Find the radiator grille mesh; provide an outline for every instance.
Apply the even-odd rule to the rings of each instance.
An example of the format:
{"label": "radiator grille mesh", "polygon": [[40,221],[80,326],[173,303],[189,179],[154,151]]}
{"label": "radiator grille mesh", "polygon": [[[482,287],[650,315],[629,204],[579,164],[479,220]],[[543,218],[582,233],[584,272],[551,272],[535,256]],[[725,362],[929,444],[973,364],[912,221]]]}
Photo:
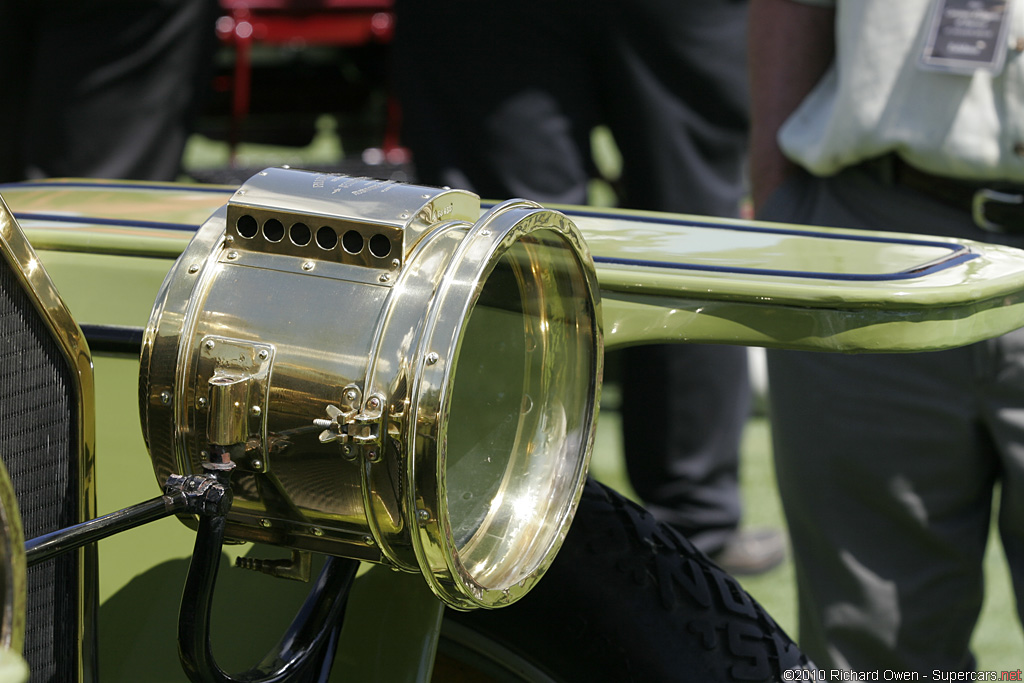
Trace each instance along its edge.
{"label": "radiator grille mesh", "polygon": [[[67,362],[35,311],[31,300],[20,288],[5,259],[0,259],[0,455],[12,478],[27,539],[80,521],[76,437],[77,433],[74,383]],[[32,567],[28,572],[27,627],[24,655],[30,666],[32,683],[53,681],[68,682],[77,680],[79,553],[70,553]]]}

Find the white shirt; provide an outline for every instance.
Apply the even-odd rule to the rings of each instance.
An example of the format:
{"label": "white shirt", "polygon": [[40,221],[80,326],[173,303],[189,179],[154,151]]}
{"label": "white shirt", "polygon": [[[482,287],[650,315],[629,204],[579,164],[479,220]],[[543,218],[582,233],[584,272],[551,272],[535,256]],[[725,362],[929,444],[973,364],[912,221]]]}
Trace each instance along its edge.
{"label": "white shirt", "polygon": [[836,7],[836,60],[823,78],[780,130],[779,144],[787,156],[816,175],[831,175],[848,166],[893,152],[912,165],[929,173],[973,180],[1024,181],[1024,0],[1007,0],[1012,4],[1006,42],[1006,62],[999,74],[978,71],[966,75],[923,70],[917,63],[926,41],[933,3],[941,0],[797,0],[809,4]]}

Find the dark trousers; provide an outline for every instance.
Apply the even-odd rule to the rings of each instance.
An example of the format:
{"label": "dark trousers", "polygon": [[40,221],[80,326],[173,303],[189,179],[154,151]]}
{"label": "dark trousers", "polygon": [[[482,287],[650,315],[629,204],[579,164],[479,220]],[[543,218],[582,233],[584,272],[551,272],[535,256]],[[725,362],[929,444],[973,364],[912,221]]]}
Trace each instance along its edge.
{"label": "dark trousers", "polygon": [[179,172],[182,153],[202,94],[208,87],[215,34],[216,2],[210,0],[5,0],[0,5],[0,78],[5,94],[0,113],[0,181],[13,181],[36,177],[77,176],[161,180],[174,180]]}
{"label": "dark trousers", "polygon": [[[598,124],[609,126],[621,154],[620,205],[633,208],[713,215],[735,215],[743,192],[741,177],[747,130],[747,93],[744,49],[747,6],[743,0],[521,0],[513,2],[398,0],[395,51],[395,81],[403,113],[404,142],[411,147],[420,182],[470,189],[490,199],[521,197],[547,203],[586,203],[588,182],[596,174],[591,159],[591,131]],[[705,550],[715,550],[740,521],[737,481],[738,443],[748,404],[745,351],[734,347],[700,348],[679,346],[629,348],[621,355],[625,452],[631,480],[638,493],[657,515],[685,530]]]}
{"label": "dark trousers", "polygon": [[[1024,329],[966,347],[928,353],[850,355],[788,351],[768,351],[774,449],[780,491],[791,535],[798,588],[801,648],[821,667],[871,671],[974,671],[969,642],[981,607],[984,579],[983,562],[997,486],[999,490],[998,527],[1016,592],[1018,613],[1024,620]],[[767,220],[829,226],[924,233],[1024,246],[1024,234],[997,236],[976,228],[968,212],[888,183],[863,167],[825,179],[795,176],[768,200],[761,215]]]}

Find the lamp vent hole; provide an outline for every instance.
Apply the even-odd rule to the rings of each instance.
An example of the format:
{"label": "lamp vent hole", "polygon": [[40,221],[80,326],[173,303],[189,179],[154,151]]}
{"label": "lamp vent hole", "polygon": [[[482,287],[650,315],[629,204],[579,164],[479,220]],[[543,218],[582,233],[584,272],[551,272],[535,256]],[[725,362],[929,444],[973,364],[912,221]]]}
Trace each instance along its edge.
{"label": "lamp vent hole", "polygon": [[357,254],[362,251],[364,244],[364,238],[357,230],[349,230],[344,235],[342,239],[342,244],[345,251],[351,254]]}
{"label": "lamp vent hole", "polygon": [[266,220],[263,226],[263,233],[266,240],[273,243],[280,242],[284,236],[284,226],[278,219],[271,218]]}
{"label": "lamp vent hole", "polygon": [[293,244],[300,247],[308,245],[311,242],[312,236],[311,230],[308,225],[300,222],[297,222],[290,227],[289,232],[290,239]]}
{"label": "lamp vent hole", "polygon": [[338,242],[338,236],[334,229],[328,226],[321,226],[316,233],[316,242],[321,249],[330,250],[336,247]]}
{"label": "lamp vent hole", "polygon": [[244,238],[250,239],[256,236],[258,232],[258,224],[255,218],[248,214],[243,214],[236,220],[236,228],[239,235]]}
{"label": "lamp vent hole", "polygon": [[369,240],[369,249],[372,255],[378,258],[386,258],[391,252],[392,246],[389,238],[382,234],[376,234]]}

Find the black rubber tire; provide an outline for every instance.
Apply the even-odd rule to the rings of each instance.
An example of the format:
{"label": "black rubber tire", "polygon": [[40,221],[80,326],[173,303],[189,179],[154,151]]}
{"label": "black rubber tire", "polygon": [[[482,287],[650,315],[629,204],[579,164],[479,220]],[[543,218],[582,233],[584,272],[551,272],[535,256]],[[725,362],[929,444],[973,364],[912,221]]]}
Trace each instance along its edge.
{"label": "black rubber tire", "polygon": [[759,604],[744,591],[737,582],[679,534],[618,493],[589,480],[568,537],[550,570],[533,591],[514,605],[494,611],[446,612],[437,666],[450,666],[452,660],[476,659],[475,671],[495,674],[463,679],[644,682],[675,681],[696,683],[809,680],[813,666]]}

